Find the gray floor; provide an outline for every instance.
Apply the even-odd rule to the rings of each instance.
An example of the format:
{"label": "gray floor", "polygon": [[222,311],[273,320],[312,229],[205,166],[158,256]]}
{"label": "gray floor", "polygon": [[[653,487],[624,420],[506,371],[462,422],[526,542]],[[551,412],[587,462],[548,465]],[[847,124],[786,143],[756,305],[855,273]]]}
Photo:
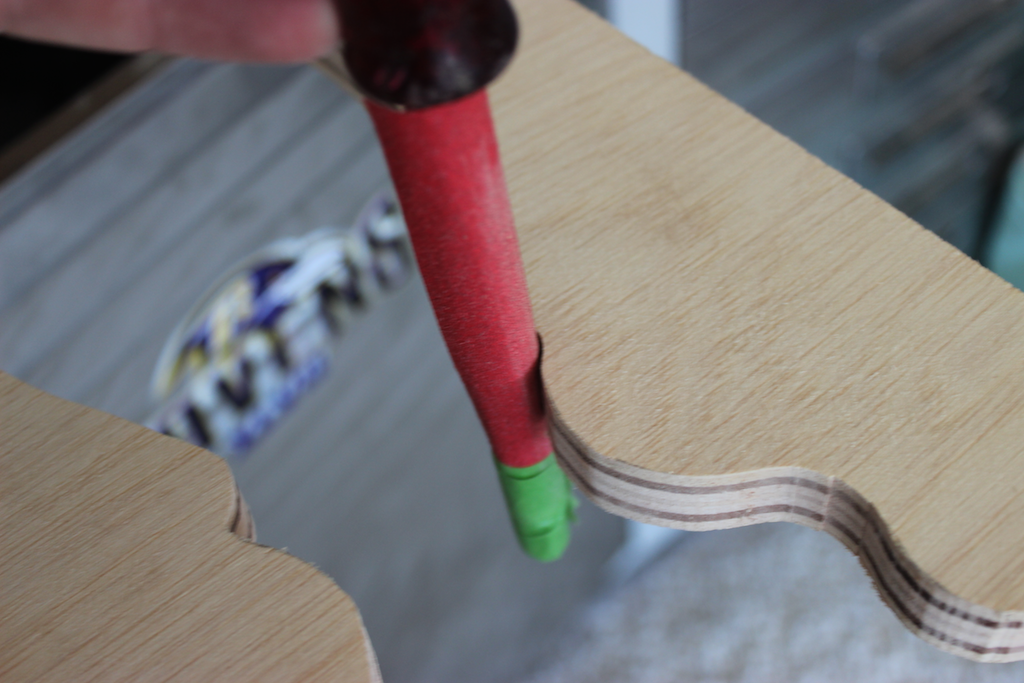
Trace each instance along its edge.
{"label": "gray floor", "polygon": [[[147,392],[150,375],[165,337],[205,289],[238,259],[280,236],[304,234],[324,224],[347,225],[376,191],[387,186],[386,170],[366,115],[359,106],[311,68],[241,67],[180,61],[128,96],[0,188],[0,368],[44,390],[140,422],[155,407]],[[255,516],[260,542],[285,548],[331,575],[360,606],[387,681],[513,681],[542,664],[560,633],[600,586],[602,566],[621,541],[621,522],[585,504],[568,557],[553,565],[534,564],[519,552],[506,518],[483,433],[447,356],[418,278],[379,303],[340,339],[331,375],[246,459],[232,465]]]}

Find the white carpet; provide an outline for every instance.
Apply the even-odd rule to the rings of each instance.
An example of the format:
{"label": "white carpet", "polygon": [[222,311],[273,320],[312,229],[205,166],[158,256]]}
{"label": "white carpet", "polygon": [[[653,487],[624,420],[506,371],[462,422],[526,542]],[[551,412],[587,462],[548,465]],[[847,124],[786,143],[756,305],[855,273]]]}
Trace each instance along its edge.
{"label": "white carpet", "polygon": [[531,679],[530,683],[633,681],[648,683],[831,682],[857,681],[917,683],[1024,681],[1024,664],[977,664],[939,651],[910,634],[882,602],[854,556],[827,534],[788,524],[772,524],[718,532],[688,534],[658,560],[592,607],[574,633],[568,634],[553,664]]}

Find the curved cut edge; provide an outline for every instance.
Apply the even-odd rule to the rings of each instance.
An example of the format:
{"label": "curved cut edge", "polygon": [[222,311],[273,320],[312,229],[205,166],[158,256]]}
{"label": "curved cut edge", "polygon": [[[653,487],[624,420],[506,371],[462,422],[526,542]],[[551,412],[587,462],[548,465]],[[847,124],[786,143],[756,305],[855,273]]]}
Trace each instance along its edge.
{"label": "curved cut edge", "polygon": [[256,531],[255,522],[250,509],[243,496],[232,473],[232,482],[234,489],[234,510],[232,516],[232,520],[229,526],[231,532],[245,541],[256,542]]}
{"label": "curved cut edge", "polygon": [[287,552],[255,544],[252,517],[226,462],[212,453],[113,416],[49,395],[0,372],[0,582],[0,677],[4,680],[77,680],[86,676],[107,681],[164,680],[338,680],[380,683],[380,670],[361,616],[353,601],[322,571]]}
{"label": "curved cut edge", "polygon": [[841,480],[802,468],[773,468],[722,476],[691,476],[660,473],[620,462],[597,453],[567,426],[553,403],[548,403],[551,437],[560,464],[582,492],[598,506],[611,513],[641,522],[693,531],[705,531],[772,522],[790,522],[831,533],[858,557],[881,597],[908,629],[937,648],[979,662],[1008,662],[1024,660],[1024,611],[1000,612],[957,597],[923,572],[900,546],[873,505]]}

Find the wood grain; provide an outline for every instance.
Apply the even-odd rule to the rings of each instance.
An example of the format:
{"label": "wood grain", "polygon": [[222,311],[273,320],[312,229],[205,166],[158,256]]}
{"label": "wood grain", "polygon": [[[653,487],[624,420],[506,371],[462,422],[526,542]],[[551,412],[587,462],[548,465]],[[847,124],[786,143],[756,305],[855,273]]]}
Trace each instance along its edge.
{"label": "wood grain", "polygon": [[908,627],[942,649],[985,662],[1024,659],[1024,459],[1019,457],[1024,437],[1024,296],[892,208],[706,88],[567,1],[521,0],[522,50],[492,95],[539,331],[544,341],[543,373],[559,457],[584,492],[605,509],[630,518],[688,529],[714,529],[783,519],[830,532],[857,554],[884,598]]}
{"label": "wood grain", "polygon": [[[1013,343],[1024,334],[1024,301],[1016,291],[760,123],[566,1],[521,0],[522,48],[492,97],[537,320],[545,343],[544,374],[559,457],[585,493],[608,511],[664,525],[703,530],[785,519],[827,531],[857,553],[885,600],[911,629],[943,649],[985,662],[1024,659],[1024,572],[1020,448],[1024,431],[1024,357]],[[0,394],[0,517],[7,521],[0,542],[0,678],[16,680],[191,678],[368,680],[377,674],[355,611],[329,579],[285,554],[241,541],[228,532],[243,517],[226,467],[208,454],[1,378]],[[14,305],[41,269],[64,256],[36,249],[41,235],[78,228],[46,218],[55,205],[39,201],[22,232],[5,231],[4,305]],[[113,215],[84,215],[97,230],[119,225]],[[42,356],[18,347],[40,373],[50,372]],[[81,192],[102,192],[107,179],[91,175]],[[130,172],[133,183],[158,182],[156,177]]]}
{"label": "wood grain", "polygon": [[0,553],[0,681],[169,680],[378,681],[377,666],[354,605],[323,573],[282,552],[242,540],[230,531],[249,534],[252,526],[227,466],[214,455],[120,419],[47,395],[0,373],[0,519],[4,520]]}

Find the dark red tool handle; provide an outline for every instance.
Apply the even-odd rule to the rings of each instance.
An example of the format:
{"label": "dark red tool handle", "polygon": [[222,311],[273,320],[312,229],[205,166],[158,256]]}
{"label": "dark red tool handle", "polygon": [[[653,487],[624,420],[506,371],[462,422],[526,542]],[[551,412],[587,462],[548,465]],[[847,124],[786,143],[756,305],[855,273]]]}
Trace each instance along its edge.
{"label": "dark red tool handle", "polygon": [[419,109],[452,101],[482,89],[506,67],[515,49],[518,31],[514,13],[506,0],[335,0],[341,18],[342,54],[353,82],[365,95],[392,108]]}

